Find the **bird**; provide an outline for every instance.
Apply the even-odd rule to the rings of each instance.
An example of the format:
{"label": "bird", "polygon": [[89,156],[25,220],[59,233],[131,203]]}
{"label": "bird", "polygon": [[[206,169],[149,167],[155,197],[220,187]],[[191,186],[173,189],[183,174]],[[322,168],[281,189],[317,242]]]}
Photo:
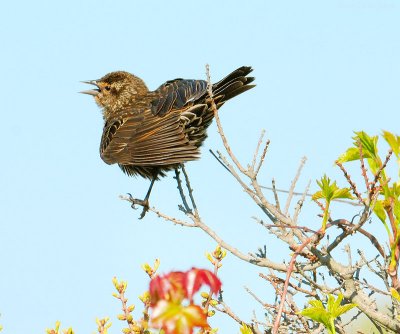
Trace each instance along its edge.
{"label": "bird", "polygon": [[104,124],[100,145],[100,157],[106,164],[118,164],[124,173],[130,176],[138,176],[151,180],[150,186],[143,200],[134,199],[133,204],[141,205],[143,209],[140,219],[144,217],[149,208],[149,198],[154,182],[165,176],[167,172],[178,168],[181,164],[199,159],[201,146],[207,137],[207,129],[211,124],[214,117],[213,101],[218,110],[226,101],[254,87],[252,83],[256,78],[248,76],[254,70],[249,66],[242,66],[211,86],[213,98],[209,97],[208,82],[204,80],[185,79],[179,78],[167,81],[154,90],[149,90],[142,79],[126,71],[118,71],[109,73],[97,80],[82,81],[83,83],[93,85],[93,89],[79,92],[93,96],[95,101],[102,111]]}

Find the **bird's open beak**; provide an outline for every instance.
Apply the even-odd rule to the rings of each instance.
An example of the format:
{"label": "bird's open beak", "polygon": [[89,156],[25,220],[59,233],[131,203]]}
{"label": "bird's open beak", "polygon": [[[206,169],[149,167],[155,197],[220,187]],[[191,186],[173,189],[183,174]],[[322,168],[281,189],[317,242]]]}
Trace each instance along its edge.
{"label": "bird's open beak", "polygon": [[90,84],[95,86],[98,88],[89,90],[82,91],[79,93],[91,95],[93,96],[97,96],[98,95],[100,91],[99,86],[97,83],[97,80],[91,80],[87,81],[80,81],[83,83]]}

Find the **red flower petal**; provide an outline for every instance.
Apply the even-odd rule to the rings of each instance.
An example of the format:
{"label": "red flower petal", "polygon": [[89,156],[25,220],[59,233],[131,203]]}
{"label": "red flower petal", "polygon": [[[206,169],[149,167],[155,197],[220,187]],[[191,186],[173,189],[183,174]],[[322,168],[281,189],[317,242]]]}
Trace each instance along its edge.
{"label": "red flower petal", "polygon": [[193,296],[201,287],[204,284],[208,285],[213,293],[217,293],[221,288],[221,282],[217,276],[213,273],[211,271],[202,269],[193,268],[186,273],[185,278],[185,282],[184,286],[186,291],[186,298],[192,299]]}
{"label": "red flower petal", "polygon": [[149,288],[151,300],[151,306],[155,305],[159,300],[166,300],[181,301],[185,296],[184,287],[185,273],[181,272],[172,272],[168,274],[161,276],[157,276],[150,281],[150,288]]}
{"label": "red flower petal", "polygon": [[208,285],[213,293],[218,293],[221,287],[221,282],[215,274],[208,270],[193,268],[186,272],[172,272],[166,275],[161,276],[157,276],[150,281],[150,288],[151,306],[154,306],[158,301],[163,300],[179,303],[185,298],[192,300],[193,296],[201,287],[204,284]]}

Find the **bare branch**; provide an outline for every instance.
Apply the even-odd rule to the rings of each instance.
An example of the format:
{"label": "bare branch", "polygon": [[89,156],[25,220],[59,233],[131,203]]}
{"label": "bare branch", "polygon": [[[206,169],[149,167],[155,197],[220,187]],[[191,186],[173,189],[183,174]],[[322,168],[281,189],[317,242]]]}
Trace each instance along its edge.
{"label": "bare branch", "polygon": [[359,203],[363,203],[365,206],[366,204],[360,193],[357,189],[356,185],[352,180],[346,169],[344,167],[339,161],[335,161],[336,165],[341,169],[351,188],[354,194],[357,198],[359,201]]}
{"label": "bare branch", "polygon": [[295,253],[293,255],[289,264],[283,291],[281,296],[281,300],[280,305],[278,309],[276,317],[272,331],[274,334],[278,333],[278,331],[280,320],[282,313],[289,284],[289,281],[294,268],[295,262],[297,257],[302,251],[306,246],[314,240],[314,238],[319,239],[323,237],[324,233],[322,229],[322,227],[317,233],[306,239],[304,243],[297,248]]}
{"label": "bare branch", "polygon": [[365,185],[368,192],[370,191],[370,184],[367,173],[367,170],[364,163],[364,158],[362,144],[360,139],[358,139],[357,142],[358,148],[359,146],[360,161],[361,169],[361,173],[364,179]]}
{"label": "bare branch", "polygon": [[224,133],[219,117],[217,108],[213,98],[212,86],[209,68],[209,67],[208,63],[206,66],[207,84],[208,82],[207,91],[209,96],[211,100],[211,106],[214,112],[214,117],[217,125],[218,131],[220,135],[223,142],[225,148],[228,154],[234,163],[242,173],[246,175],[246,171],[242,166],[232,151]]}
{"label": "bare branch", "polygon": [[[380,180],[382,171],[385,169],[393,153],[393,150],[391,149],[390,148],[385,158],[385,160],[381,167],[378,170],[374,178],[373,184],[375,184]],[[373,189],[371,187],[371,193]]]}
{"label": "bare branch", "polygon": [[310,180],[307,185],[300,200],[299,199],[298,204],[296,207],[294,212],[293,219],[294,224],[297,224],[297,220],[304,202],[305,200],[305,198],[309,190],[311,184],[311,180]]}
{"label": "bare branch", "polygon": [[307,158],[305,157],[304,156],[301,160],[301,161],[296,174],[294,178],[291,183],[291,186],[289,190],[289,194],[287,198],[286,204],[284,210],[284,214],[287,215],[288,213],[289,208],[292,199],[296,184],[297,183],[300,176],[302,170],[306,162]]}
{"label": "bare branch", "polygon": [[258,142],[254,153],[252,162],[251,166],[252,170],[255,170],[255,166],[256,162],[259,152],[260,147],[263,141],[263,138],[265,134],[265,130],[263,129],[261,132],[260,137]]}
{"label": "bare branch", "polygon": [[270,142],[268,139],[265,144],[264,149],[260,157],[259,163],[254,173],[255,175],[256,178],[264,162],[265,158]]}
{"label": "bare branch", "polygon": [[276,189],[276,184],[275,179],[272,179],[272,188],[266,188],[268,187],[259,186],[262,188],[271,189],[273,192],[276,205],[276,208],[279,210],[277,211],[281,211],[279,199],[277,192],[278,191],[280,191]]}
{"label": "bare branch", "polygon": [[232,172],[229,169],[221,160],[213,151],[214,150],[209,149],[209,151],[220,164],[230,173]]}

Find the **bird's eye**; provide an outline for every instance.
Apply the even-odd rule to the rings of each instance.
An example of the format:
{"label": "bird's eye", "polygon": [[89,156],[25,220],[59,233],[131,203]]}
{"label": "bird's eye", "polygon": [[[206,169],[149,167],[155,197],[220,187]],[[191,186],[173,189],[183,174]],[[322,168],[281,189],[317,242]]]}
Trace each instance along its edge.
{"label": "bird's eye", "polygon": [[111,89],[111,88],[108,84],[106,87],[105,85],[105,90],[110,91]]}

